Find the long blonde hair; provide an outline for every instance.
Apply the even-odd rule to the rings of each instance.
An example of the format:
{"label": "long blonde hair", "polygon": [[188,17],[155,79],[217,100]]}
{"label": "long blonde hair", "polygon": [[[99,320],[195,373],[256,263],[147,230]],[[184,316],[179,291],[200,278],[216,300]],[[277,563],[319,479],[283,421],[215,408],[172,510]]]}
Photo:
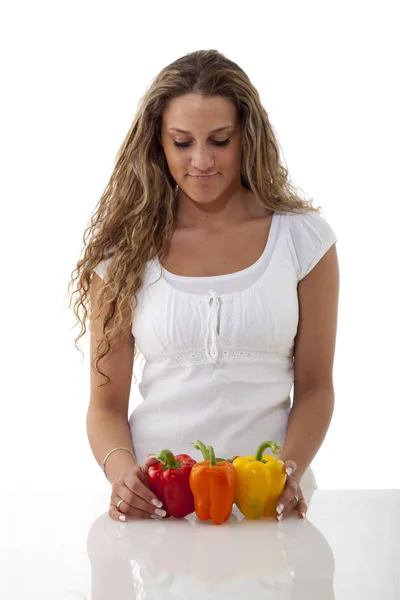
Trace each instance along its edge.
{"label": "long blonde hair", "polygon": [[[75,346],[81,351],[77,342],[86,332],[86,322],[90,310],[90,291],[92,271],[102,260],[109,259],[106,277],[100,289],[96,317],[104,309],[103,337],[96,350],[92,366],[94,371],[111,379],[98,369],[98,363],[109,352],[113,339],[132,323],[138,292],[142,285],[147,261],[158,256],[161,262],[165,257],[174,227],[177,205],[177,186],[169,170],[161,143],[161,128],[163,111],[171,99],[188,93],[197,93],[203,96],[221,96],[231,100],[236,105],[243,134],[241,184],[253,192],[259,203],[269,210],[296,213],[311,210],[320,213],[320,207],[314,208],[311,200],[304,200],[288,179],[288,171],[280,162],[278,143],[266,111],[262,105],[257,91],[241,68],[216,50],[200,50],[185,55],[162,69],[142,98],[132,124],[117,154],[114,169],[83,237],[84,245],[81,257],[71,275],[68,292],[76,280],[77,285],[71,296],[77,295],[72,309],[82,329],[75,340]],[[139,352],[135,344],[135,358]]]}

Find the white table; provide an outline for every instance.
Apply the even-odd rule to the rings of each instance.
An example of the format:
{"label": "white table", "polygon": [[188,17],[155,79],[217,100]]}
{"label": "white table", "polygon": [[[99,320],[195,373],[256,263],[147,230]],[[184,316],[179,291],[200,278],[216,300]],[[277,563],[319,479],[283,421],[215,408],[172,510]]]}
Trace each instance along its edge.
{"label": "white table", "polygon": [[280,523],[273,519],[247,521],[235,507],[230,521],[220,526],[198,521],[193,514],[185,520],[138,520],[121,524],[108,517],[109,494],[51,496],[47,494],[0,496],[1,520],[0,598],[6,600],[167,600],[171,599],[266,600],[398,600],[400,596],[400,490],[360,490],[356,491],[316,490],[312,498],[305,522],[294,513]]}

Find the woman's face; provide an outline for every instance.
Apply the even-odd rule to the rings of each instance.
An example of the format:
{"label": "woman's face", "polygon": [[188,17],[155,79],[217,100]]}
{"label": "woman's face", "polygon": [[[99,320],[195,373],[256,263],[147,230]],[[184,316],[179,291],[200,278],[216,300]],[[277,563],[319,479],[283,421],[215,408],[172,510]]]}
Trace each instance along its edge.
{"label": "woman's face", "polygon": [[[161,139],[168,166],[172,176],[182,192],[196,202],[211,202],[219,197],[229,188],[232,192],[241,186],[240,175],[242,144],[242,137],[235,105],[226,98],[218,96],[205,98],[197,94],[191,93],[171,100],[163,113]],[[195,176],[212,175],[209,179],[200,179]]]}

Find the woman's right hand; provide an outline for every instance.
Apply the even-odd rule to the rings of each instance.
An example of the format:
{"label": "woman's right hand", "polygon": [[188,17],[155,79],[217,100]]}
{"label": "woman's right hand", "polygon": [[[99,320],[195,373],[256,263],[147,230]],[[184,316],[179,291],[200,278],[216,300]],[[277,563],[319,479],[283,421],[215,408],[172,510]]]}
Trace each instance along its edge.
{"label": "woman's right hand", "polygon": [[[149,466],[158,462],[155,455],[148,455],[145,460],[142,466],[138,465],[125,471],[121,476],[112,486],[112,490],[109,515],[112,519],[125,521],[126,517],[143,518],[153,518],[158,519],[163,517],[166,513],[162,508],[162,504],[149,488],[147,475]],[[123,501],[117,510],[116,505],[121,498]]]}

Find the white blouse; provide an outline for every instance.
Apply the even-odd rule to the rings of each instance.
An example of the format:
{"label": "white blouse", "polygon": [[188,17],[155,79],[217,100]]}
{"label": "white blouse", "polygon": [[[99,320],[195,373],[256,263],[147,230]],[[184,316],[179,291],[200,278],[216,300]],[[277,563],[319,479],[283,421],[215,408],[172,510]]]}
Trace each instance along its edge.
{"label": "white blouse", "polygon": [[[135,311],[132,332],[139,350],[146,360],[139,389],[143,402],[132,411],[129,421],[136,458],[140,463],[148,453],[157,453],[166,447],[175,453],[189,453],[197,460],[203,459],[191,444],[198,439],[213,446],[218,457],[253,454],[263,440],[273,440],[283,445],[291,406],[290,394],[294,380],[293,352],[299,317],[297,285],[312,269],[337,239],[331,227],[321,215],[308,211],[302,214],[275,212],[263,253],[253,265],[235,273],[212,277],[193,277],[179,276],[166,271],[156,259],[149,261]],[[318,487],[310,467],[302,479],[303,489]],[[106,276],[108,259],[101,262],[95,270],[102,278]]]}

